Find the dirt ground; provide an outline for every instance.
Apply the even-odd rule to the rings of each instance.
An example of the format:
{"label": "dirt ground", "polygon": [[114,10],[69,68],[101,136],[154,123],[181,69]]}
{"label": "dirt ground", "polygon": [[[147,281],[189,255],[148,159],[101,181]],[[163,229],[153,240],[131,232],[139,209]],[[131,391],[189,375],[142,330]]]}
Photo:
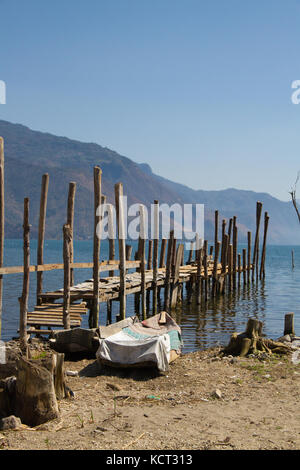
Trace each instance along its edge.
{"label": "dirt ground", "polygon": [[65,361],[66,371],[78,371],[79,376],[66,376],[67,384],[74,393],[74,397],[59,401],[61,419],[32,429],[25,427],[20,430],[0,431],[0,449],[64,449],[159,450],[222,449],[227,450],[300,449],[300,410],[299,405],[300,365],[293,365],[287,356],[260,359],[254,358],[218,358],[218,349],[183,355],[171,364],[169,372],[160,375],[152,370],[100,368],[94,359],[85,359],[78,361]]}

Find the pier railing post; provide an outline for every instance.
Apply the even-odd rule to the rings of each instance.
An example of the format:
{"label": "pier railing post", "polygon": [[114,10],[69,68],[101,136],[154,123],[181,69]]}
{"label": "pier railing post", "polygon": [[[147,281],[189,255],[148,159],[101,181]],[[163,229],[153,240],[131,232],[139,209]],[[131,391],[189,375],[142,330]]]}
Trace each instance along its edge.
{"label": "pier railing post", "polygon": [[30,236],[29,213],[29,198],[24,198],[24,208],[23,231],[23,264],[24,268],[23,279],[23,286],[22,295],[20,299],[20,328],[19,326],[20,334],[20,341],[21,349],[24,353],[27,348],[27,318],[28,306],[29,288],[30,266]]}
{"label": "pier railing post", "polygon": [[[74,261],[74,207],[75,199],[76,187],[76,183],[74,182],[70,182],[69,185],[68,201],[67,210],[67,224],[69,225],[72,239],[70,245],[70,262],[73,263]],[[71,268],[70,275],[70,285],[73,286],[74,284],[74,272],[73,268]]]}
{"label": "pier railing post", "polygon": [[72,234],[70,226],[66,223],[63,227],[63,250],[64,272],[64,285],[63,308],[63,323],[64,329],[70,329],[71,325],[70,320],[70,297],[71,275],[71,269],[70,265],[71,261],[71,251],[70,247],[72,242]]}
{"label": "pier railing post", "polygon": [[94,227],[93,250],[93,290],[92,307],[91,305],[89,324],[90,328],[97,328],[99,321],[99,289],[100,281],[99,283],[100,247],[100,237],[101,229],[99,232],[99,225],[97,225],[101,223],[101,183],[102,171],[97,165],[94,169]]}
{"label": "pier railing post", "polygon": [[174,230],[170,230],[170,236],[168,242],[167,258],[166,265],[165,283],[164,286],[164,310],[169,311],[170,305],[170,290],[171,270],[172,266],[173,250]]}
{"label": "pier railing post", "polygon": [[125,238],[125,227],[123,201],[123,187],[122,183],[117,183],[115,186],[115,196],[116,202],[117,222],[118,233],[119,249],[119,257],[120,287],[119,294],[120,308],[119,315],[121,320],[126,318],[126,261]]}
{"label": "pier railing post", "polygon": [[158,255],[159,233],[159,203],[156,199],[154,202],[154,228],[153,232],[154,238],[153,263],[153,314],[155,315],[157,312],[158,291],[157,287],[158,265]]}
{"label": "pier railing post", "polygon": [[[0,267],[4,266],[3,265],[4,251],[4,141],[2,137],[0,137]],[[3,279],[3,275],[0,275],[0,337],[1,339],[2,321],[2,313]]]}
{"label": "pier railing post", "polygon": [[[40,204],[39,221],[38,235],[37,252],[37,265],[42,265],[44,262],[44,255],[43,257],[44,250],[45,228],[46,217],[47,201],[49,181],[49,175],[45,173],[42,177],[41,194]],[[43,271],[37,273],[37,291],[36,289],[37,304],[40,304],[40,295],[42,294],[43,284]]]}

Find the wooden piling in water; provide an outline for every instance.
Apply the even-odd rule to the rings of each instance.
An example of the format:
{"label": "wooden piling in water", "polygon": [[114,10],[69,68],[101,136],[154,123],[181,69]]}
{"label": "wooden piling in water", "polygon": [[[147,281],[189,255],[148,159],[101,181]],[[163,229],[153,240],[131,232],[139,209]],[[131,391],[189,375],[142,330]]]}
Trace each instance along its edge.
{"label": "wooden piling in water", "polygon": [[117,222],[118,233],[119,249],[119,261],[120,283],[119,298],[120,304],[120,308],[119,315],[121,320],[126,318],[126,265],[125,242],[125,223],[124,219],[123,196],[123,187],[122,183],[117,183],[115,186],[115,196],[116,202]]}
{"label": "wooden piling in water", "polygon": [[267,233],[268,229],[269,217],[267,212],[265,212],[264,223],[264,228],[263,245],[261,258],[260,273],[260,280],[264,278],[265,278],[265,265],[266,247]]}
{"label": "wooden piling in water", "polygon": [[247,233],[247,241],[248,245],[247,250],[247,283],[251,282],[250,281],[251,265],[251,233],[249,230]]}
{"label": "wooden piling in water", "polygon": [[213,269],[212,288],[212,296],[214,296],[217,294],[218,290],[218,276],[217,272],[218,268],[219,254],[221,245],[222,244],[218,241],[216,245],[216,249],[215,253]]}
{"label": "wooden piling in water", "polygon": [[[68,201],[67,210],[67,224],[69,225],[71,233],[70,252],[70,262],[73,263],[74,261],[74,206],[75,202],[76,184],[75,182],[70,182],[69,185]],[[73,286],[74,284],[74,272],[73,268],[71,268],[70,277],[70,285]]]}
{"label": "wooden piling in water", "polygon": [[208,298],[208,279],[207,260],[207,255],[208,241],[206,240],[204,240],[203,249],[203,257],[204,275],[204,298],[206,302]]}
{"label": "wooden piling in water", "polygon": [[165,311],[169,311],[170,307],[170,283],[172,272],[173,247],[174,235],[174,230],[170,230],[170,236],[168,242],[167,256],[166,267],[166,273],[164,291],[164,309]]}
{"label": "wooden piling in water", "polygon": [[160,257],[159,268],[164,268],[166,266],[165,259],[166,250],[167,244],[167,239],[162,239],[161,244]]}
{"label": "wooden piling in water", "polygon": [[237,277],[238,279],[238,288],[240,288],[241,273],[242,267],[241,259],[241,255],[242,254],[238,253],[238,267],[237,265],[238,273]]}
{"label": "wooden piling in water", "polygon": [[198,248],[197,251],[197,266],[196,285],[196,297],[198,306],[201,302],[202,290],[202,284],[201,286],[202,279],[201,275],[202,269],[202,248]]}
{"label": "wooden piling in water", "polygon": [[[2,137],[0,137],[0,269],[3,265],[4,253],[4,209],[5,211],[4,204],[4,141]],[[0,275],[0,337],[1,339],[2,323],[2,306],[3,300],[2,302],[3,292],[3,277],[4,276]]]}
{"label": "wooden piling in water", "polygon": [[99,320],[99,278],[100,252],[101,218],[100,206],[101,204],[101,183],[102,171],[97,165],[94,169],[94,226],[93,249],[93,291],[92,306],[91,304],[89,323],[90,328],[97,328]]}
{"label": "wooden piling in water", "polygon": [[153,284],[152,282],[153,288],[153,315],[157,314],[158,294],[157,282],[158,270],[158,256],[159,234],[159,204],[157,200],[155,200],[154,203],[154,238],[153,261]]}
{"label": "wooden piling in water", "polygon": [[64,273],[64,284],[63,307],[63,323],[64,329],[70,329],[71,324],[70,321],[70,297],[71,275],[71,249],[70,249],[72,242],[72,234],[70,226],[66,223],[63,227],[63,251]]}
{"label": "wooden piling in water", "polygon": [[150,239],[148,241],[148,257],[147,266],[147,270],[151,270],[152,268],[153,250],[153,241],[154,240]]}
{"label": "wooden piling in water", "polygon": [[252,270],[252,281],[254,281],[254,275],[256,269],[256,274],[258,278],[258,265],[259,245],[259,236],[260,224],[262,208],[262,203],[258,201],[256,205],[256,229],[254,247],[253,253]]}
{"label": "wooden piling in water", "polygon": [[141,280],[141,304],[142,316],[145,320],[147,315],[146,300],[146,292],[145,269],[145,250],[146,236],[147,236],[146,232],[145,209],[144,205],[140,205],[140,241],[139,246],[140,244],[139,251],[140,266]]}
{"label": "wooden piling in water", "polygon": [[217,245],[218,241],[218,233],[219,215],[219,211],[217,210],[215,210],[215,225],[214,242],[214,254],[216,254]]}
{"label": "wooden piling in water", "polygon": [[236,218],[234,215],[233,222],[233,267],[232,265],[233,271],[233,277],[232,275],[233,281],[233,288],[237,287],[236,286],[236,281],[237,261],[237,245],[238,235],[238,231],[236,223]]}
{"label": "wooden piling in water", "polygon": [[[38,233],[37,250],[37,265],[44,265],[44,251],[45,229],[46,216],[47,202],[49,182],[49,175],[45,173],[42,177],[41,194],[40,202],[39,223]],[[37,303],[39,306],[40,302],[40,297],[38,297],[42,294],[43,286],[43,272],[37,272],[37,287],[36,291]]]}
{"label": "wooden piling in water", "polygon": [[23,229],[23,266],[24,270],[23,275],[23,286],[22,295],[19,300],[20,302],[20,323],[19,327],[20,333],[20,345],[23,352],[27,349],[27,318],[28,308],[29,288],[30,266],[30,236],[29,213],[29,198],[25,198],[24,201]]}
{"label": "wooden piling in water", "polygon": [[285,314],[284,327],[284,335],[290,335],[294,336],[295,335],[294,324],[294,313],[292,312]]}
{"label": "wooden piling in water", "polygon": [[183,244],[179,244],[177,249],[176,256],[174,274],[174,275],[171,298],[171,309],[175,308],[177,303],[178,288],[179,276],[180,263],[181,263],[183,248],[184,250],[184,246]]}
{"label": "wooden piling in water", "polygon": [[247,278],[246,280],[247,268],[246,255],[247,253],[245,247],[242,252],[243,254],[243,283],[244,287],[246,284]]}
{"label": "wooden piling in water", "polygon": [[229,244],[228,247],[228,290],[231,291],[232,289],[232,275],[233,257],[233,248],[232,244]]}

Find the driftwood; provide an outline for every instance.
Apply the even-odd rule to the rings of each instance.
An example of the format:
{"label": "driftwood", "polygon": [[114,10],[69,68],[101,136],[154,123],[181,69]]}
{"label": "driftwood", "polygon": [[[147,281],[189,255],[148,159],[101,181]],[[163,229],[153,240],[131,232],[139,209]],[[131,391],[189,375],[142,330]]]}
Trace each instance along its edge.
{"label": "driftwood", "polygon": [[265,338],[262,337],[262,322],[253,318],[250,318],[247,324],[246,331],[242,333],[233,332],[229,343],[222,352],[223,354],[239,356],[243,357],[249,354],[258,354],[262,352],[269,354],[275,353],[280,354],[285,354],[290,352],[289,346],[280,342]]}

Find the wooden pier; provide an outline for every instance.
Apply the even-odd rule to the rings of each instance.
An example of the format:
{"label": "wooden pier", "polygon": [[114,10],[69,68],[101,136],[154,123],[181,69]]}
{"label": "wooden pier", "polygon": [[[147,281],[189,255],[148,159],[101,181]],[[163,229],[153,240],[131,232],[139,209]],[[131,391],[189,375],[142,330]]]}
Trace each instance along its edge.
{"label": "wooden pier", "polygon": [[[186,286],[186,296],[189,303],[193,300],[199,305],[211,298],[227,294],[243,285],[265,278],[266,241],[269,217],[265,212],[263,239],[261,257],[259,251],[260,225],[262,210],[262,203],[257,201],[256,214],[256,228],[253,249],[251,245],[252,236],[250,231],[247,236],[247,247],[238,254],[238,225],[236,216],[219,224],[219,211],[215,211],[215,230],[211,247],[205,239],[200,244],[198,234],[188,258],[184,265],[184,244],[175,239],[173,229],[168,239],[159,240],[159,201],[154,200],[154,239],[147,240],[145,216],[145,207],[140,204],[140,233],[137,250],[132,261],[132,246],[126,244],[124,233],[124,210],[122,204],[123,186],[120,182],[115,185],[115,203],[117,219],[117,234],[114,234],[113,218],[110,210],[112,206],[108,206],[109,244],[109,259],[100,263],[101,227],[101,213],[99,209],[106,199],[101,192],[102,170],[98,167],[94,167],[94,209],[93,262],[81,263],[74,262],[74,251],[73,236],[76,183],[70,182],[68,200],[66,206],[66,223],[62,224],[63,244],[63,263],[51,264],[44,264],[44,248],[49,175],[42,176],[37,254],[37,265],[30,265],[30,247],[29,198],[24,198],[24,221],[23,225],[24,249],[24,266],[3,267],[4,161],[4,142],[0,137],[0,297],[0,334],[1,332],[2,290],[2,276],[17,273],[23,273],[23,289],[20,299],[20,339],[25,349],[30,334],[50,334],[52,328],[68,329],[81,326],[82,318],[89,310],[89,327],[94,328],[99,327],[99,317],[102,313],[101,304],[106,303],[107,318],[106,324],[112,323],[112,302],[119,302],[119,310],[118,321],[126,317],[126,296],[135,295],[135,311],[145,319],[147,315],[156,313],[161,304],[165,311],[171,312],[183,298],[183,287]],[[50,292],[43,291],[43,277],[46,271],[64,270],[64,286]],[[28,304],[30,273],[37,273],[36,305],[33,311],[28,311]],[[92,269],[92,278],[74,286],[74,271],[78,269]],[[115,259],[115,243],[116,239],[118,243],[119,259]],[[149,307],[151,292],[152,296],[151,310]]]}

